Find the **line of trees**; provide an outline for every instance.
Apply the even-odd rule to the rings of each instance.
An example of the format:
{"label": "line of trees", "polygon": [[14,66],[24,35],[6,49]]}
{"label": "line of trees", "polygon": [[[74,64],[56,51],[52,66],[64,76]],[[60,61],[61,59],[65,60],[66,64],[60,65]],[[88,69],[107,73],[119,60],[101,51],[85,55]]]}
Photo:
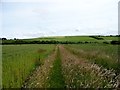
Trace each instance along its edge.
{"label": "line of trees", "polygon": [[[31,41],[27,40],[29,41],[25,40],[3,40],[2,43],[2,45],[13,44],[89,44],[94,43],[98,43],[100,42],[92,41],[80,41],[76,42],[72,41],[74,42],[70,41],[57,41],[53,40],[47,41]],[[120,44],[120,41],[111,41],[109,42],[105,41],[102,43],[107,44],[114,44],[112,45]]]}
{"label": "line of trees", "polygon": [[95,42],[83,41],[76,42],[68,41],[54,41],[56,40],[45,41],[41,40],[43,41],[33,41],[19,40],[4,40],[3,42],[2,40],[2,45],[9,44],[80,44],[93,43],[97,43],[99,42]]}
{"label": "line of trees", "polygon": [[88,36],[98,40],[104,40],[102,37],[98,36]]}

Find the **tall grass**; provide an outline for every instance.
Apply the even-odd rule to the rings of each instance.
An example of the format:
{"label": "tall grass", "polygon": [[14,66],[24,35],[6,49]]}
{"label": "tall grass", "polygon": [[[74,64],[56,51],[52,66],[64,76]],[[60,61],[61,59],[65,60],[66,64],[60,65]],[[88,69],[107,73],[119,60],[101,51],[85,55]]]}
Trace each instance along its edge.
{"label": "tall grass", "polygon": [[120,66],[119,67],[118,58],[118,47],[117,45],[113,46],[115,45],[100,45],[96,44],[92,45],[93,44],[89,45],[90,44],[86,45],[70,45],[65,47],[68,49],[74,54],[78,55],[80,57],[84,58],[89,61],[104,67],[108,69],[113,69],[117,71]]}
{"label": "tall grass", "polygon": [[[5,45],[1,46],[3,47],[3,54],[2,52],[3,60],[2,58],[3,66],[3,76],[2,78],[3,88],[20,88],[24,82],[25,80],[31,72],[35,69],[37,65],[39,65],[44,62],[43,59],[44,58],[53,50],[54,46],[55,45],[43,45],[45,46],[41,45]],[[39,49],[45,50],[47,51],[41,53],[37,51],[41,50]]]}
{"label": "tall grass", "polygon": [[[0,45],[0,89],[2,89],[2,45]],[[0,42],[1,44],[1,40]]]}
{"label": "tall grass", "polygon": [[119,84],[118,79],[119,81],[118,77],[120,76],[118,76],[113,72],[115,71],[105,69],[101,67],[100,67],[96,64],[91,64],[90,62],[86,61],[84,61],[84,59],[79,57],[76,55],[75,55],[67,50],[63,48],[61,48],[62,63],[63,69],[63,74],[65,78],[66,87],[69,88],[114,88],[118,87]]}

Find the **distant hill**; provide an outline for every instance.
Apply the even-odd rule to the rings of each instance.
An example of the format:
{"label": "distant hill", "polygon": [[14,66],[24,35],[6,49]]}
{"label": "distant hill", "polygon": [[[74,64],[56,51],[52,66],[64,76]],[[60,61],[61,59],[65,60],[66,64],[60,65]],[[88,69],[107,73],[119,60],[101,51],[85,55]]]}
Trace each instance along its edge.
{"label": "distant hill", "polygon": [[14,40],[10,39],[10,40],[5,39],[3,40],[2,38],[2,44],[76,44],[91,43],[103,43],[108,44],[112,42],[113,41],[115,41],[115,43],[118,43],[120,37],[118,36],[97,36],[93,35],[95,36],[61,36],[47,37],[36,38],[28,39],[17,39],[15,38]]}

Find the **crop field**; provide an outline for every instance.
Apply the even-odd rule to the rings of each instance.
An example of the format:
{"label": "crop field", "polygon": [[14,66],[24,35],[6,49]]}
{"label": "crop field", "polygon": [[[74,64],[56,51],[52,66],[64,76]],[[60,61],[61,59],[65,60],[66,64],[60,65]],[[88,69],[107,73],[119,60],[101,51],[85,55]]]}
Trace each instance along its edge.
{"label": "crop field", "polygon": [[87,36],[80,36],[82,37],[76,36],[64,36],[62,37],[51,37],[45,38],[47,37],[43,38],[39,38],[31,39],[32,40],[52,40],[65,41],[93,41],[94,40],[95,42],[95,39],[91,38]]}
{"label": "crop field", "polygon": [[[5,88],[120,88],[120,64],[118,59],[119,55],[118,49],[119,45],[105,44],[100,44],[90,43],[88,44],[36,44],[6,45],[2,45],[2,61],[3,65],[2,76],[2,87]],[[79,38],[75,37],[70,37],[70,39],[68,35],[68,37],[59,37],[60,40],[66,38],[71,41],[78,40],[79,42]],[[92,39],[97,41],[99,41],[95,39],[90,37],[82,37],[80,40],[92,41]],[[106,40],[110,40],[111,38],[109,36]],[[118,38],[113,38],[112,39],[116,39]]]}
{"label": "crop field", "polygon": [[79,55],[79,57],[82,57],[91,62],[95,63],[99,65],[101,65],[106,68],[109,69],[113,69],[117,70],[119,65],[118,64],[118,45],[114,46],[115,45],[104,45],[94,44],[96,45],[92,44],[94,45],[88,44],[84,45],[70,45],[65,48],[67,48],[74,54]]}
{"label": "crop field", "polygon": [[21,86],[23,82],[30,73],[31,75],[31,73],[36,67],[42,65],[44,61],[43,62],[44,58],[45,58],[51,53],[54,48],[54,45],[5,45],[1,48],[3,49],[2,56],[3,56],[2,58],[3,68],[2,73],[3,71],[2,75],[3,73],[2,77],[3,76],[2,82],[3,84],[3,89],[4,87],[11,88],[9,87],[13,88],[17,88],[21,87]]}
{"label": "crop field", "polygon": [[[40,39],[42,42],[42,40],[46,41],[46,40],[50,41],[51,40],[64,41],[72,41],[76,42],[81,41],[98,41],[98,40],[95,39],[88,36],[59,36],[61,37],[57,36],[55,37],[47,37],[39,38],[27,39],[24,40],[30,40],[32,41],[33,40],[39,41]],[[104,39],[103,40],[99,40],[99,41],[100,42],[110,40],[118,40],[118,37],[113,37],[109,36],[109,37],[102,36],[100,37]]]}

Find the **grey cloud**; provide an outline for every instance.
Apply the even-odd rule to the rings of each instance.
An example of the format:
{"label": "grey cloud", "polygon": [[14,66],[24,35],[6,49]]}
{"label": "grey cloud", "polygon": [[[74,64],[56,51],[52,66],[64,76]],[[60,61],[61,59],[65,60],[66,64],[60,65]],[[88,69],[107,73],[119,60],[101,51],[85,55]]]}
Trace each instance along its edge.
{"label": "grey cloud", "polygon": [[81,30],[77,29],[74,31],[78,32]]}

